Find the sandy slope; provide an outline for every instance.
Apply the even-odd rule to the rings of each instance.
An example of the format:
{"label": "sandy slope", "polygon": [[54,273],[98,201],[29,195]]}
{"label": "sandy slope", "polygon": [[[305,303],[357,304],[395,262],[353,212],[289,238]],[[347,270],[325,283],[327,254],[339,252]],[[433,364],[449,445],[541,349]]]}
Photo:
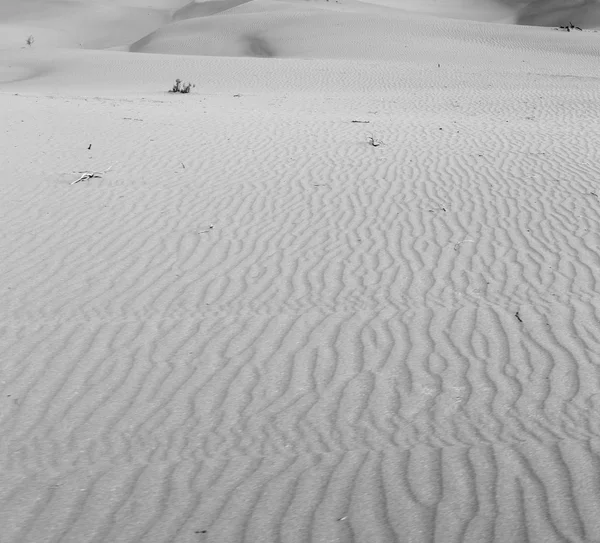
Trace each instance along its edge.
{"label": "sandy slope", "polygon": [[[516,6],[480,4],[474,22],[458,20],[469,5],[455,2],[398,5],[260,2],[232,6],[128,3],[62,5],[37,1],[28,13],[0,1],[6,29],[0,49],[0,542],[523,542],[600,542],[600,337],[598,292],[600,236],[598,34],[485,23],[515,16]],[[148,9],[160,23],[150,30],[132,24],[117,32],[109,20],[95,26],[90,40],[118,50],[74,49],[79,35],[48,24],[48,13],[85,21],[109,5],[121,22],[134,10]],[[164,92],[177,76],[196,82],[195,93],[183,96]],[[243,36],[260,37],[276,57],[260,58]],[[30,49],[20,47],[32,21],[45,30]],[[73,185],[82,170],[107,170],[103,176]],[[59,36],[59,50],[43,44],[44,36]]]}

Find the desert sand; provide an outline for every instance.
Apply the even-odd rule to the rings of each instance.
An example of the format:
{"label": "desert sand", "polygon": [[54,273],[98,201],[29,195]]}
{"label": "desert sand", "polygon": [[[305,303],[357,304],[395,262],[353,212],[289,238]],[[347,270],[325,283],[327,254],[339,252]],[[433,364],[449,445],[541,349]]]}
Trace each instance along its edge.
{"label": "desert sand", "polygon": [[[251,543],[600,542],[600,64],[600,8],[596,3],[471,0],[214,0],[188,3],[174,0],[0,0],[0,543]],[[196,84],[189,94],[168,93],[176,78]],[[583,30],[557,28],[571,22]]]}

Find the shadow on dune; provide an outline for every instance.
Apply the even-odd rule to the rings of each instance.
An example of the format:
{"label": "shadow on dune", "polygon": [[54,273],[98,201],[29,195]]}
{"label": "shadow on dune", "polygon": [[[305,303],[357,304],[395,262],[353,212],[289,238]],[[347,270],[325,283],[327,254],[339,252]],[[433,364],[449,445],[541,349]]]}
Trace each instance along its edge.
{"label": "shadow on dune", "polygon": [[594,28],[600,26],[600,3],[596,0],[535,0],[531,1],[523,0],[496,0],[501,4],[517,9],[516,24],[524,25],[553,27],[567,24],[571,22],[575,25],[584,28]]}
{"label": "shadow on dune", "polygon": [[199,2],[201,3],[192,2],[179,9],[173,14],[172,19],[173,22],[195,18],[211,16],[234,8],[252,1],[253,0],[208,0],[205,2]]}
{"label": "shadow on dune", "polygon": [[249,34],[242,37],[243,42],[245,46],[244,49],[244,53],[249,56],[269,58],[277,56],[274,49],[267,40],[255,34]]}
{"label": "shadow on dune", "polygon": [[140,39],[130,45],[128,49],[131,52],[139,52],[143,50],[145,46],[152,42],[152,40],[155,36],[157,32],[153,32]]}
{"label": "shadow on dune", "polygon": [[42,65],[40,62],[35,64],[27,65],[14,65],[7,67],[0,67],[0,85],[27,81],[42,77],[52,73],[53,70],[48,66]]}
{"label": "shadow on dune", "polygon": [[[241,35],[237,39],[225,44],[220,43],[219,40],[211,40],[209,36],[203,36],[201,29],[196,29],[199,41],[199,45],[191,50],[183,48],[173,49],[169,49],[169,53],[184,54],[238,56],[270,58],[276,56],[276,49],[267,39],[255,33]],[[160,32],[153,32],[129,46],[129,52],[147,52],[149,45],[151,47],[156,40],[160,40]]]}

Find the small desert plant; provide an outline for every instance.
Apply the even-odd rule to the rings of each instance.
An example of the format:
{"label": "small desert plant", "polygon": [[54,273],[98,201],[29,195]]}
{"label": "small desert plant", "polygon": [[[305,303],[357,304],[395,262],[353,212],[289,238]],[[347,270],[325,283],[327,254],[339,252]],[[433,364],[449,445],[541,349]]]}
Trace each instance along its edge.
{"label": "small desert plant", "polygon": [[176,81],[172,88],[169,92],[174,93],[190,93],[191,89],[195,87],[195,85],[191,83],[186,83],[184,82],[180,79],[176,79]]}
{"label": "small desert plant", "polygon": [[572,22],[569,22],[569,25],[563,25],[558,27],[558,28],[566,30],[569,32],[572,30],[576,29],[580,31],[582,31],[582,28],[574,25]]}
{"label": "small desert plant", "polygon": [[33,35],[30,35],[26,40],[26,44],[31,47],[32,44],[34,43],[35,39]]}

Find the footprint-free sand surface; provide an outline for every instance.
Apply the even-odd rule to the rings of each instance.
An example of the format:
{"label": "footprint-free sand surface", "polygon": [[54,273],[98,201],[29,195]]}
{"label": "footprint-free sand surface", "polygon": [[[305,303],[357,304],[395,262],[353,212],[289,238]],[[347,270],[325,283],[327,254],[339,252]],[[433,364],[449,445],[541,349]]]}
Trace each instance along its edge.
{"label": "footprint-free sand surface", "polygon": [[[600,32],[600,9],[596,3],[463,1],[225,0],[186,3],[171,0],[57,1],[0,0],[0,543],[443,543],[600,542]],[[176,77],[196,84],[190,94],[168,93]],[[554,28],[571,22],[583,30]]]}

